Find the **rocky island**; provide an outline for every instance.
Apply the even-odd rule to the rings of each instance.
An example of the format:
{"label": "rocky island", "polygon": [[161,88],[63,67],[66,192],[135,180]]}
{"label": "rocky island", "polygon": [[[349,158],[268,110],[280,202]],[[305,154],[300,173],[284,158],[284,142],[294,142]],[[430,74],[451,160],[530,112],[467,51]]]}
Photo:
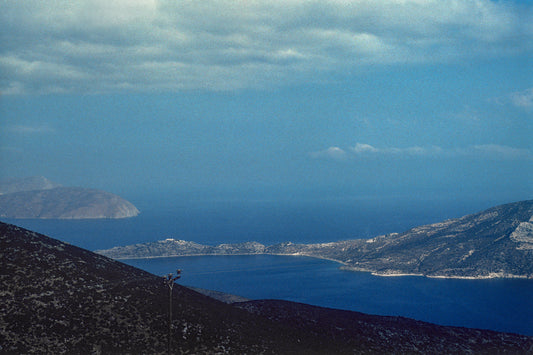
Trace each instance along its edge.
{"label": "rocky island", "polygon": [[533,199],[494,207],[481,212],[442,222],[413,228],[403,233],[396,233],[380,236],[370,239],[358,239],[328,243],[310,244],[295,244],[289,242],[268,246],[255,242],[211,246],[169,238],[155,242],[116,247],[105,250],[98,250],[97,253],[116,259],[181,256],[192,255],[227,255],[250,254],[299,255],[330,259],[342,263],[344,268],[357,271],[366,271],[383,276],[416,275],[432,277],[465,278],[533,278]]}
{"label": "rocky island", "polygon": [[127,218],[138,215],[139,211],[132,203],[114,194],[105,191],[76,187],[64,187],[50,181],[43,177],[34,177],[5,182],[0,184],[0,217],[9,218],[71,219]]}
{"label": "rocky island", "polygon": [[0,353],[11,354],[158,354],[169,353],[186,354],[372,354],[395,353],[424,354],[507,353],[520,354],[533,352],[533,338],[528,336],[459,327],[441,326],[402,317],[369,315],[357,312],[337,310],[278,300],[254,300],[227,304],[177,284],[173,288],[172,299],[173,314],[169,328],[169,289],[163,278],[66,243],[8,224],[0,223],[0,258],[2,266],[0,273]]}

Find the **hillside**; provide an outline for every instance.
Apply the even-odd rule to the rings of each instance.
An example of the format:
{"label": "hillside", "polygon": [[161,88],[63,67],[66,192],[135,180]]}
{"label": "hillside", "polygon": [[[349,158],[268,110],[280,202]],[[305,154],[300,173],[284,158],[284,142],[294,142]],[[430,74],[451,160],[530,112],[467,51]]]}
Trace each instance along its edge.
{"label": "hillside", "polygon": [[[164,353],[167,349],[168,289],[162,278],[82,249],[12,225],[0,223],[0,250],[2,265],[0,276],[0,353]],[[439,326],[398,317],[372,316],[354,312],[334,310],[281,301],[251,301],[233,304],[226,304],[176,284],[173,295],[172,350],[176,353],[326,353],[331,354],[356,353],[488,353],[495,352],[525,353],[533,350],[533,338],[524,336],[471,329]]]}
{"label": "hillside", "polygon": [[533,278],[533,200],[497,206],[475,214],[415,228],[400,234],[376,237],[361,244],[349,246],[342,252],[334,255],[350,267],[363,270],[369,270],[379,274],[390,274],[407,273],[431,276],[487,278],[492,277],[516,277]]}
{"label": "hillside", "polygon": [[210,246],[169,238],[156,242],[117,247],[96,252],[117,259],[166,256],[197,255],[274,254],[289,255],[305,255],[335,260],[343,263],[345,268],[353,270],[368,271],[381,275],[392,275],[411,274],[438,277],[488,278],[495,277],[510,277],[533,278],[533,200],[497,206],[485,211],[455,219],[414,228],[401,234],[396,233],[365,240],[360,239],[320,244],[294,244],[289,242],[268,246],[255,242]]}
{"label": "hillside", "polygon": [[10,181],[0,184],[0,217],[11,218],[71,219],[118,218],[132,217],[139,214],[138,209],[130,202],[114,194],[100,190],[75,187],[62,187],[42,177],[36,177]]}

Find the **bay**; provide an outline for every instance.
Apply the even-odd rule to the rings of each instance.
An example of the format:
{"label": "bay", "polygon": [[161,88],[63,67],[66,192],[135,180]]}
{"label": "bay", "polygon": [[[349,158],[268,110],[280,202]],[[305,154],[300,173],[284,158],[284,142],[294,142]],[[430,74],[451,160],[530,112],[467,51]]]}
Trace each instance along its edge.
{"label": "bay", "polygon": [[439,324],[494,330],[533,335],[533,284],[532,280],[513,279],[464,280],[460,279],[435,279],[415,276],[387,277],[374,276],[369,273],[340,270],[337,262],[300,256],[247,255],[243,256],[202,256],[123,260],[129,264],[159,275],[164,275],[179,268],[183,271],[179,284],[219,291],[254,299],[281,299],[327,307],[381,315],[402,316]]}
{"label": "bay", "polygon": [[[261,255],[257,256],[209,256],[129,260],[125,262],[158,275],[174,272],[178,268],[183,270],[182,284],[225,292],[253,299],[275,298],[373,314],[403,316],[444,325],[464,326],[533,335],[533,282],[529,280],[476,280],[432,279],[421,277],[379,277],[366,273],[339,270],[339,263],[306,257]],[[479,211],[494,204],[478,205],[437,201],[429,204],[415,201],[398,203],[384,200],[353,201],[347,200],[317,201],[244,201],[222,200],[201,202],[176,196],[166,198],[133,201],[141,210],[139,217],[116,220],[2,220],[90,250],[159,240],[169,237],[211,245],[251,241],[257,241],[268,245],[288,241],[299,243],[325,242],[357,238],[367,238],[391,232],[401,232],[413,227]]]}

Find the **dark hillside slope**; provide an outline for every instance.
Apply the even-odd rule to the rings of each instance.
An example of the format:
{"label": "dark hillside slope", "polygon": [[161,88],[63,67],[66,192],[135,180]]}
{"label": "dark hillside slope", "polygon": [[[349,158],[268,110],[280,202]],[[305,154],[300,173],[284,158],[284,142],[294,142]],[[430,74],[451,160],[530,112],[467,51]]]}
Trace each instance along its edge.
{"label": "dark hillside slope", "polygon": [[[0,351],[20,353],[34,352],[41,353],[86,353],[102,351],[109,353],[125,352],[134,353],[164,353],[167,347],[168,289],[162,278],[96,254],[14,226],[0,223],[0,255],[2,262],[0,277]],[[256,316],[183,287],[176,285],[174,289],[174,318],[173,328],[174,348],[180,352],[247,352],[256,353],[267,350],[286,351],[295,350],[291,339],[300,337],[308,345],[295,347],[302,350],[315,344],[313,339],[288,328]]]}
{"label": "dark hillside slope", "polygon": [[504,345],[507,336],[496,332],[457,327],[441,326],[402,317],[392,316],[388,317],[371,315],[350,311],[330,309],[280,300],[259,300],[240,303],[236,305],[251,312],[285,324],[303,329],[317,337],[329,337],[342,344],[348,349],[357,349],[363,353],[390,354],[420,353],[427,354],[455,354],[478,353],[496,354],[508,352],[520,354],[525,354],[533,352],[533,337],[514,348]]}
{"label": "dark hillside slope", "polygon": [[[0,353],[135,353],[166,353],[168,296],[168,290],[162,278],[93,253],[12,225],[0,223]],[[357,353],[410,352],[429,353],[500,352],[525,353],[533,351],[533,341],[531,337],[461,328],[442,327],[406,319],[363,315],[355,312],[338,311],[280,301],[254,301],[237,305],[228,305],[176,284],[174,289],[173,348],[175,353],[311,353]]]}

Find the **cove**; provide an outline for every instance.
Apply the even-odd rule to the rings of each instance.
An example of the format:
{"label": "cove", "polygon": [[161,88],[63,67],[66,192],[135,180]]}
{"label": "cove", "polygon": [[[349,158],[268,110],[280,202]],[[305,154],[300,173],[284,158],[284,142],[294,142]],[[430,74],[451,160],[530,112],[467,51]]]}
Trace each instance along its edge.
{"label": "cove", "polygon": [[415,276],[387,277],[375,276],[369,273],[340,270],[338,262],[301,256],[247,255],[234,256],[198,256],[121,260],[126,263],[158,275],[164,275],[179,268],[183,273],[179,283],[183,285],[214,290],[237,295],[252,299],[281,299],[327,307],[380,315],[402,316],[438,324],[495,330],[533,335],[533,286],[532,280],[508,279],[464,280],[458,279],[435,279]]}

